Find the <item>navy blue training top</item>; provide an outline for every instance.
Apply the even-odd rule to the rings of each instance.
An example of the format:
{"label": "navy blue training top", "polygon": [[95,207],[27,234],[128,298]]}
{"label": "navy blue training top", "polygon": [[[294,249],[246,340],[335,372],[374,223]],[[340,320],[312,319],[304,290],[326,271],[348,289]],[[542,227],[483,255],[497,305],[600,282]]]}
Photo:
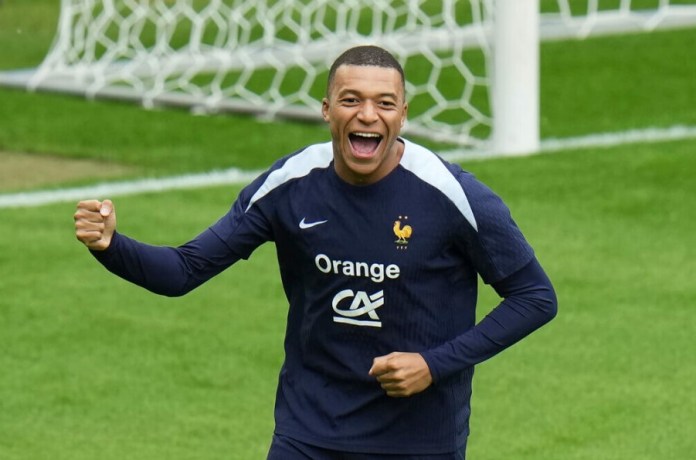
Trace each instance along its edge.
{"label": "navy blue training top", "polygon": [[[282,281],[289,305],[285,343],[285,360],[280,373],[275,410],[276,432],[310,444],[350,452],[405,454],[431,454],[453,452],[463,445],[468,435],[473,366],[522,338],[555,316],[556,302],[554,290],[502,200],[467,172],[408,140],[398,139],[406,146],[399,166],[376,184],[355,187],[343,181],[334,173],[332,143],[312,145],[280,160],[241,192],[230,211],[195,239],[177,248],[149,246],[117,233],[107,251],[93,253],[109,270],[141,286],[163,295],[180,295],[190,291],[240,259],[246,259],[263,242],[275,242]],[[435,381],[427,390],[407,398],[389,398],[369,371],[374,358],[396,351],[422,353]],[[475,327],[478,275],[505,299]]]}

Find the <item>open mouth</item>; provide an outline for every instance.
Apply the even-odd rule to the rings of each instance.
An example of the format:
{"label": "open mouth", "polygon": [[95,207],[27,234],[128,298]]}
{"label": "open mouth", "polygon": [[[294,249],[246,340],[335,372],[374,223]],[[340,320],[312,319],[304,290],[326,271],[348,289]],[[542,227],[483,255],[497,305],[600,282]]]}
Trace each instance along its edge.
{"label": "open mouth", "polygon": [[366,133],[357,132],[349,134],[349,140],[353,151],[356,156],[368,157],[372,155],[377,149],[382,139],[382,135],[375,133]]}

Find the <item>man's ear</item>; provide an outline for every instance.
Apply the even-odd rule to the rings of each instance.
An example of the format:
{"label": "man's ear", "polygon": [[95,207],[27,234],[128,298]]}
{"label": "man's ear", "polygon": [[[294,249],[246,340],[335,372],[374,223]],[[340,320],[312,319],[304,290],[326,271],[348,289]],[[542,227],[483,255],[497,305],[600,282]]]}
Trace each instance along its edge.
{"label": "man's ear", "polygon": [[407,119],[408,108],[408,104],[406,103],[405,103],[403,108],[403,112],[401,120],[401,127],[403,128],[404,125]]}
{"label": "man's ear", "polygon": [[329,114],[329,102],[328,98],[324,97],[322,101],[322,116],[325,122],[329,122],[330,121]]}

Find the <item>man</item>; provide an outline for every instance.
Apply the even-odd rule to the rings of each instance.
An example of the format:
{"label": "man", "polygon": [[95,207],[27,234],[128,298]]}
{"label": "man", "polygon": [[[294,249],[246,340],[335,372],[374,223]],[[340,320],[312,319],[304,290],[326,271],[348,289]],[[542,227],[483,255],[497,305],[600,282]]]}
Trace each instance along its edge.
{"label": "man", "polygon": [[[247,259],[256,247],[267,241],[275,241],[283,286],[289,303],[284,362],[280,373],[275,410],[276,427],[268,459],[464,459],[469,427],[472,367],[504,349],[555,317],[557,301],[551,284],[502,201],[471,175],[399,135],[407,115],[403,70],[391,54],[375,46],[360,46],[344,52],[332,66],[321,112],[331,131],[332,142],[307,147],[281,159],[242,191],[229,212],[193,240],[177,248],[148,246],[116,232],[116,212],[111,200],[80,202],[75,216],[77,236],[111,272],[154,292],[172,296],[186,294],[240,259]],[[475,325],[478,274],[504,299],[487,317]]]}

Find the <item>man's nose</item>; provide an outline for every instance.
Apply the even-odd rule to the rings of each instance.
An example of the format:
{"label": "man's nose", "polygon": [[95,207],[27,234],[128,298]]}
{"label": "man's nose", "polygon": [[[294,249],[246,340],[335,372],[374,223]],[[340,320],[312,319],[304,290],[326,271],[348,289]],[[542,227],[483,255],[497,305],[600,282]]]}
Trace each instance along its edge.
{"label": "man's nose", "polygon": [[364,101],[359,110],[358,115],[358,119],[362,122],[366,124],[370,124],[374,122],[378,119],[377,112],[376,108],[373,102],[369,101]]}

